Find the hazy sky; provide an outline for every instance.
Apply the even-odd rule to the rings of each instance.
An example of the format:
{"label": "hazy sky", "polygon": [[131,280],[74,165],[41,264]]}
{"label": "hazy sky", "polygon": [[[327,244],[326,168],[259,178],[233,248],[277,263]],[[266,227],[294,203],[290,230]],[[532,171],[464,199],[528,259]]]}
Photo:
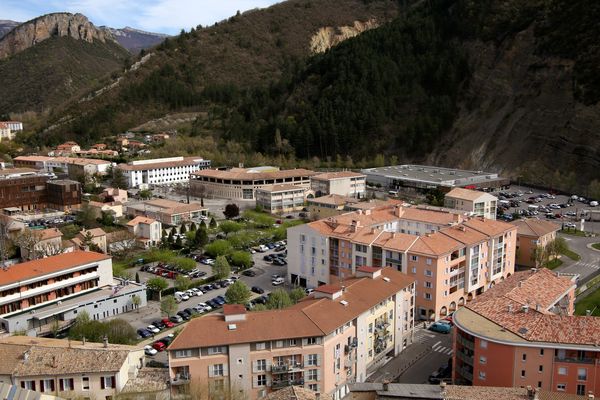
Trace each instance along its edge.
{"label": "hazy sky", "polygon": [[243,11],[255,8],[265,8],[282,0],[128,0],[0,0],[0,19],[6,19],[23,22],[44,14],[62,11],[85,14],[96,26],[105,25],[116,28],[131,27],[149,31],[172,34],[176,34],[182,29],[188,30],[200,24],[206,26],[234,15],[238,10]]}

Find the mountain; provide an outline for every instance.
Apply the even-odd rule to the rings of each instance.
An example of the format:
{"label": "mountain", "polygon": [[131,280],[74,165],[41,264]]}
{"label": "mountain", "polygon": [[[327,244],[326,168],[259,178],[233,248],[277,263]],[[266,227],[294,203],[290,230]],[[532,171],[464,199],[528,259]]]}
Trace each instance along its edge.
{"label": "mountain", "polygon": [[2,92],[0,99],[0,114],[6,114],[10,112],[41,111],[60,104],[74,96],[82,95],[92,85],[99,83],[100,78],[123,67],[125,61],[130,54],[123,48],[107,33],[98,29],[81,14],[56,13],[40,17],[20,25],[0,39],[0,85]]}
{"label": "mountain", "polygon": [[0,20],[0,38],[1,38],[6,34],[12,30],[14,28],[20,24],[21,23],[10,20]]}
{"label": "mountain", "polygon": [[142,50],[148,49],[161,43],[166,38],[170,36],[168,35],[148,32],[128,27],[118,29],[107,27],[99,27],[106,30],[115,38],[118,43],[133,54],[138,54]]}

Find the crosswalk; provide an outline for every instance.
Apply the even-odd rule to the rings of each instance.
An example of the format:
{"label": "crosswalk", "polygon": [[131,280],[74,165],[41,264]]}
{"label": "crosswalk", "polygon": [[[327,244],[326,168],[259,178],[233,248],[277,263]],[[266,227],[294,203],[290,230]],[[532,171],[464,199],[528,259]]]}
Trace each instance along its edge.
{"label": "crosswalk", "polygon": [[447,347],[445,346],[441,346],[441,341],[437,341],[432,347],[432,351],[448,355],[452,355],[453,351],[452,348]]}
{"label": "crosswalk", "polygon": [[416,328],[414,332],[414,342],[424,343],[428,341],[430,339],[435,337],[436,336],[427,330],[422,328]]}
{"label": "crosswalk", "polygon": [[598,261],[585,263],[581,261],[575,263],[570,267],[577,267],[590,268],[596,270],[600,269],[600,266]]}

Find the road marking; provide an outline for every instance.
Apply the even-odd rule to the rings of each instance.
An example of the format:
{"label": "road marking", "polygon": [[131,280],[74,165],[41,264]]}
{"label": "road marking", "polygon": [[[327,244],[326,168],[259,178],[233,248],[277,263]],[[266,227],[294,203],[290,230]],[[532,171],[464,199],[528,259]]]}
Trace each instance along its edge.
{"label": "road marking", "polygon": [[439,345],[440,343],[441,345],[441,341],[439,341],[435,343],[432,347],[432,349],[433,349]]}

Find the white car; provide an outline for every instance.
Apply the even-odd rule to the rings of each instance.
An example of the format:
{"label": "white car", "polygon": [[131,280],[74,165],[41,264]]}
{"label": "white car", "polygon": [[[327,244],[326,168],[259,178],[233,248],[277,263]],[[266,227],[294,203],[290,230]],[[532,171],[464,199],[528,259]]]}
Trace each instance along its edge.
{"label": "white car", "polygon": [[592,207],[597,207],[599,203],[597,202],[599,201],[590,201],[589,206]]}
{"label": "white car", "polygon": [[285,282],[284,278],[278,277],[280,278],[277,278],[272,281],[272,285],[274,286],[278,286],[284,284]]}
{"label": "white car", "polygon": [[144,348],[144,350],[145,354],[149,356],[153,356],[157,354],[159,352],[151,346],[150,345],[146,345]]}
{"label": "white car", "polygon": [[203,302],[199,303],[198,303],[197,307],[202,307],[205,312],[211,311],[212,309],[212,307],[207,304]]}
{"label": "white car", "polygon": [[184,292],[175,292],[174,296],[176,300],[185,301],[189,300],[189,295]]}
{"label": "white car", "polygon": [[568,228],[575,229],[577,228],[577,225],[574,223],[567,223],[564,225]]}
{"label": "white car", "polygon": [[153,325],[149,325],[146,329],[151,332],[156,334],[157,333],[161,332],[160,331],[158,328]]}

